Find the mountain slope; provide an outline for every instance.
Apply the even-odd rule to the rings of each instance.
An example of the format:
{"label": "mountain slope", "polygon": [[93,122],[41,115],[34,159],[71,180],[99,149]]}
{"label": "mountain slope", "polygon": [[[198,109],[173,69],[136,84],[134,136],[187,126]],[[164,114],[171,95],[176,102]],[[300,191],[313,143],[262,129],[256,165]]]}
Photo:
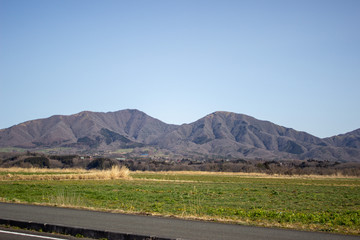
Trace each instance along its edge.
{"label": "mountain slope", "polygon": [[360,129],[358,129],[348,133],[335,136],[328,138],[324,139],[332,145],[339,147],[343,147],[356,148],[360,149]]}
{"label": "mountain slope", "polygon": [[68,116],[57,115],[44,119],[29,121],[0,131],[0,147],[17,147],[39,149],[53,147],[67,147],[79,151],[112,151],[122,148],[130,148],[150,146],[159,149],[165,149],[170,151],[174,154],[186,157],[194,157],[201,158],[214,157],[280,159],[305,159],[314,158],[324,160],[360,161],[360,129],[345,134],[323,139],[316,137],[305,132],[300,132],[290,128],[283,127],[267,121],[262,121],[246,115],[227,112],[214,112],[190,124],[176,125],[167,124],[149,116],[139,110],[122,110],[116,112],[100,113],[87,111]]}
{"label": "mountain slope", "polygon": [[30,121],[0,131],[0,147],[6,147],[10,146],[17,147],[48,147],[52,146],[93,147],[105,146],[117,142],[119,146],[125,144],[134,143],[145,144],[149,142],[154,138],[174,128],[174,126],[166,124],[145,114],[137,110],[122,110],[122,111],[106,113],[84,112],[68,116],[55,115],[49,118]]}
{"label": "mountain slope", "polygon": [[195,152],[203,153],[208,152],[220,155],[229,155],[240,157],[263,157],[265,154],[267,157],[286,156],[290,156],[289,154],[298,155],[308,151],[318,146],[325,146],[328,144],[321,139],[313,136],[304,132],[299,132],[289,128],[282,127],[267,121],[262,121],[246,115],[238,114],[227,112],[215,112],[191,124],[184,124],[173,131],[167,134],[158,142],[159,146],[177,151],[181,151],[186,149],[190,149]]}

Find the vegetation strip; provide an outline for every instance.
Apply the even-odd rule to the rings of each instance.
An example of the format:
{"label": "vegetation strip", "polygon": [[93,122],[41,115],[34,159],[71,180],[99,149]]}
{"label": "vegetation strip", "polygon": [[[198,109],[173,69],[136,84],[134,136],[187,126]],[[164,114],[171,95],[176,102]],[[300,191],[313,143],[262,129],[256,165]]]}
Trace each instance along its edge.
{"label": "vegetation strip", "polygon": [[60,206],[117,212],[171,216],[182,218],[236,223],[263,226],[272,226],[306,230],[333,232],[360,235],[360,178],[303,177],[272,177],[235,174],[211,174],[191,172],[184,173],[178,172],[163,173],[149,172],[131,172],[128,179],[89,180],[85,181],[79,180],[19,180],[11,179],[0,181],[0,200],[10,202],[21,202],[46,205]]}
{"label": "vegetation strip", "polygon": [[102,180],[111,179],[129,179],[129,170],[125,167],[114,166],[110,169],[106,170],[91,170],[87,171],[83,169],[68,169],[63,171],[63,173],[61,169],[40,169],[37,171],[33,168],[21,170],[22,169],[16,168],[12,169],[0,168],[0,180],[90,180],[88,179],[94,180],[98,179]]}

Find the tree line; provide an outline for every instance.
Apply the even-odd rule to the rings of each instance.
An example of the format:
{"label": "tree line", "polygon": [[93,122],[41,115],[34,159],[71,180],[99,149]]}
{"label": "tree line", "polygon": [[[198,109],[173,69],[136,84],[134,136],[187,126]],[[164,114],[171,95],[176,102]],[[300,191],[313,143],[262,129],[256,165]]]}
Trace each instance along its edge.
{"label": "tree line", "polygon": [[58,168],[73,168],[96,169],[108,169],[115,165],[125,166],[132,171],[199,171],[222,172],[264,173],[269,174],[294,175],[333,175],[356,176],[360,176],[360,162],[356,162],[326,161],[313,159],[301,160],[270,160],[248,159],[231,159],[233,160],[218,159],[196,160],[184,158],[179,160],[157,159],[153,159],[150,157],[137,157],[126,159],[121,158],[97,157],[74,155],[50,155],[28,152],[24,154],[0,154],[0,167],[11,167],[15,166],[20,167]]}

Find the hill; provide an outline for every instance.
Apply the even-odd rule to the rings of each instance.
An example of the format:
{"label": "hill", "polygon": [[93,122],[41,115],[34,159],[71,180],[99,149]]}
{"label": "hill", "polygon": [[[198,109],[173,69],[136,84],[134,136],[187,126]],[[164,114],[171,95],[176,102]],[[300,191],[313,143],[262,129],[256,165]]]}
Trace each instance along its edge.
{"label": "hill", "polygon": [[[352,147],[335,143],[330,139],[322,139],[309,134],[305,132],[300,132],[293,129],[280,126],[267,121],[262,121],[246,115],[227,112],[216,112],[206,116],[191,124],[185,124],[180,126],[160,139],[158,143],[162,148],[170,149],[175,152],[187,152],[200,153],[205,155],[209,153],[214,155],[245,158],[282,159],[305,159],[314,158],[328,160],[359,161],[359,145],[360,140],[352,137],[353,143]],[[345,139],[349,135],[347,134],[342,137]]]}
{"label": "hill", "polygon": [[318,159],[338,161],[360,161],[360,129],[349,133],[322,139],[307,133],[274,124],[268,121],[259,120],[247,115],[228,112],[214,112],[190,124],[176,125],[167,124],[157,119],[153,118],[138,110],[120,110],[122,111],[104,113],[87,111],[68,116],[56,115],[48,118],[29,121],[9,128],[0,130],[0,148],[4,149],[10,147],[30,150],[59,149],[58,152],[65,151],[74,153],[93,153],[97,152],[106,153],[115,152],[120,149],[145,150],[150,148],[178,157],[193,157],[204,159],[217,157],[228,158],[258,158],[275,160],[284,159]]}
{"label": "hill", "polygon": [[174,125],[168,125],[137,110],[123,110],[118,112],[101,113],[85,111],[80,113],[68,116],[56,115],[49,118],[30,121],[6,129],[0,130],[0,147],[38,148],[51,147],[70,147],[80,149],[87,149],[91,148],[98,149],[107,149],[119,147],[126,147],[143,146],[153,141],[154,138],[167,132],[173,129]]}

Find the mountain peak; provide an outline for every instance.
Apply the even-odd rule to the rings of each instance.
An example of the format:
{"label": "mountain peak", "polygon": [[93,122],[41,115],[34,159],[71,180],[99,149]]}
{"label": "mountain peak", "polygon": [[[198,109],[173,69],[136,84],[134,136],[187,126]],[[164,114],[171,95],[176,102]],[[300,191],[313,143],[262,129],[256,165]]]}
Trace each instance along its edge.
{"label": "mountain peak", "polygon": [[227,111],[216,111],[212,113],[205,116],[204,118],[221,118],[225,119],[228,118],[232,119],[239,118],[249,118],[253,119],[253,118],[247,115],[243,114],[236,113]]}
{"label": "mountain peak", "polygon": [[180,125],[167,124],[136,109],[126,109],[114,112],[97,112],[85,111],[72,115],[57,115],[47,118],[29,121],[0,131],[0,147],[20,147],[31,150],[40,150],[49,148],[70,149],[74,152],[109,152],[124,148],[133,149],[151,147],[157,149],[162,149],[177,156],[193,156],[205,158],[213,156],[220,157],[276,159],[304,159],[313,158],[327,160],[360,161],[360,129],[346,134],[336,136],[331,138],[321,139],[304,132],[300,132],[290,128],[283,127],[267,121],[262,121],[247,115],[224,111],[216,111],[192,123]]}
{"label": "mountain peak", "polygon": [[244,114],[233,113],[235,112],[221,111],[216,111],[206,116],[233,116],[238,115],[242,115]]}

